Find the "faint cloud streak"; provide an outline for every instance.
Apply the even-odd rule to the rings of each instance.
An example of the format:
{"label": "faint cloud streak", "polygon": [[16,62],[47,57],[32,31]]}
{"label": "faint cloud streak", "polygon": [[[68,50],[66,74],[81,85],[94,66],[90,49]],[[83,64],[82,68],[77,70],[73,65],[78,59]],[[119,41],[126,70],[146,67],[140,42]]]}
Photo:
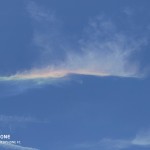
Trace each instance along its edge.
{"label": "faint cloud streak", "polygon": [[75,145],[74,149],[80,149],[91,150],[95,149],[112,150],[118,150],[127,149],[133,147],[140,147],[145,148],[150,147],[150,133],[149,131],[147,132],[141,132],[137,134],[134,138],[126,139],[114,139],[106,138],[102,139],[98,142],[89,143],[91,142],[79,144]]}
{"label": "faint cloud streak", "polygon": [[40,149],[28,147],[25,147],[18,145],[6,143],[7,144],[0,144],[0,148],[12,150],[38,150]]}

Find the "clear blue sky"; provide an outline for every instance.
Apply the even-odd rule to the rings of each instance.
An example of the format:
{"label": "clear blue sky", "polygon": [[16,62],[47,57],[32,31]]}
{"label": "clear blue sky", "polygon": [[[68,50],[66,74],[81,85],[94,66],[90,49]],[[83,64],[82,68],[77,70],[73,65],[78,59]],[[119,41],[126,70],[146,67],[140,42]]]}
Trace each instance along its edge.
{"label": "clear blue sky", "polygon": [[[150,80],[149,76],[150,58],[150,46],[149,42],[150,38],[150,12],[149,8],[150,4],[150,0],[46,0],[37,0],[33,1],[27,0],[0,0],[0,16],[1,20],[0,27],[0,76],[9,78],[10,80],[0,81],[0,134],[11,134],[11,140],[19,140],[23,143],[19,146],[7,145],[0,145],[0,149],[37,150],[119,150],[148,150],[150,147],[150,90]],[[12,75],[23,75],[27,73],[33,73],[34,68],[38,68],[40,74],[43,72],[43,68],[50,66],[55,69],[66,69],[73,73],[62,78],[52,79],[40,79],[11,80]],[[102,72],[108,74],[108,76],[102,75],[100,76],[96,74]],[[84,75],[81,74],[84,69]]]}

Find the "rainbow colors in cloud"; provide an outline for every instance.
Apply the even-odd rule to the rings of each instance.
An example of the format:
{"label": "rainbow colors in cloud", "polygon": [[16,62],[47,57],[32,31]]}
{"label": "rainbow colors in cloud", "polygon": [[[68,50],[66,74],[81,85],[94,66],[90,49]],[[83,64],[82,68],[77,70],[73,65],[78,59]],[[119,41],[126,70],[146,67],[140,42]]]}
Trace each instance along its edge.
{"label": "rainbow colors in cloud", "polygon": [[14,75],[6,76],[2,76],[0,77],[0,81],[11,81],[28,80],[49,79],[57,79],[65,77],[71,74],[89,75],[98,76],[109,76],[109,74],[103,72],[99,72],[87,70],[68,70],[66,69],[54,70],[46,68],[47,69],[35,69],[30,71],[26,71],[21,73],[18,73]]}
{"label": "rainbow colors in cloud", "polygon": [[[99,17],[90,21],[86,29],[87,32],[85,33],[84,38],[79,39],[78,42],[77,47],[73,44],[67,41],[65,45],[62,39],[64,39],[65,35],[58,34],[60,36],[56,36],[59,31],[59,29],[53,29],[53,25],[57,27],[57,23],[55,16],[51,17],[51,14],[46,12],[42,12],[39,7],[33,4],[32,7],[29,7],[29,13],[32,17],[33,21],[37,23],[36,25],[40,25],[40,29],[44,29],[43,32],[36,30],[36,33],[34,33],[34,44],[41,50],[41,55],[44,65],[41,69],[38,64],[35,69],[28,70],[11,75],[7,76],[0,76],[0,81],[23,81],[27,80],[42,81],[46,79],[52,79],[56,80],[64,78],[71,74],[86,75],[97,76],[102,77],[107,76],[130,77],[142,77],[140,69],[135,60],[132,60],[132,54],[135,54],[136,51],[140,49],[144,41],[135,39],[118,31],[113,28],[114,25],[102,17]],[[61,55],[56,59],[53,59],[53,52],[55,55],[55,51],[58,51],[57,55]],[[63,52],[62,59],[64,61],[60,61],[61,56],[62,53],[59,54],[60,51]],[[48,23],[48,28],[45,29],[45,23]],[[41,83],[50,83],[46,80],[46,82]],[[53,18],[52,20],[47,18]],[[44,14],[42,16],[39,14]]]}

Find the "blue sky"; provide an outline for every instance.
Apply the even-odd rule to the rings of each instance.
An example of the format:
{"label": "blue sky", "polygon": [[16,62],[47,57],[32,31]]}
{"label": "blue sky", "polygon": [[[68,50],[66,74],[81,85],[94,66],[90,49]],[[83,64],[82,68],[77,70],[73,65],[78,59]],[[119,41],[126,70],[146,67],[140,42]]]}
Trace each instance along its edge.
{"label": "blue sky", "polygon": [[150,62],[149,58],[150,54],[149,50],[150,28],[149,17],[150,19],[149,6],[150,2],[147,0],[112,0],[53,0],[21,0],[0,0],[0,16],[1,20],[0,29],[0,100],[0,134],[11,134],[11,140],[20,140],[22,145],[0,144],[0,149],[31,150],[132,150],[148,150],[150,147],[150,125],[149,116],[150,94],[149,89],[150,83],[149,72]]}

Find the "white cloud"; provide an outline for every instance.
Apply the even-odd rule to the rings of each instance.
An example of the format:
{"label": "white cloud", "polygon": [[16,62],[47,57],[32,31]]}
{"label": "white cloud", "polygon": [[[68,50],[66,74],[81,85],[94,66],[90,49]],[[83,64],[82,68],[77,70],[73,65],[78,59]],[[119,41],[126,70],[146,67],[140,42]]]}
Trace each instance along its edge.
{"label": "white cloud", "polygon": [[0,127],[3,128],[9,128],[10,130],[14,130],[14,129],[27,126],[31,124],[44,124],[49,123],[48,119],[41,119],[29,116],[20,116],[0,115]]}
{"label": "white cloud", "polygon": [[96,149],[111,150],[120,150],[130,147],[131,145],[130,141],[126,140],[113,139],[105,138],[101,140],[98,142],[97,142],[89,143],[91,142],[79,144],[75,145],[75,148],[79,149],[90,150]]}
{"label": "white cloud", "polygon": [[[64,63],[64,67],[74,71],[71,72],[76,72],[76,70],[85,70],[92,73],[93,71],[93,75],[97,73],[103,73],[110,76],[132,77],[137,77],[140,75],[137,64],[136,63],[131,61],[130,58],[133,52],[137,50],[139,45],[139,43],[135,45],[134,44],[136,43],[130,43],[128,37],[118,33],[114,33],[108,37],[101,35],[105,33],[102,32],[98,33],[100,31],[96,29],[93,34],[92,32],[86,36],[93,37],[88,39],[83,42],[80,48],[81,52],[79,53],[74,52],[72,53],[68,52],[66,61]],[[99,35],[102,36],[102,37],[99,37]],[[104,38],[106,39],[101,39]]]}
{"label": "white cloud", "polygon": [[130,7],[126,7],[123,11],[127,16],[133,16],[134,14],[135,13],[133,8],[131,9]]}
{"label": "white cloud", "polygon": [[[28,10],[33,19],[33,20],[37,20],[35,29],[40,25],[40,29],[35,31],[37,32],[34,35],[34,41],[36,46],[40,47],[41,51],[41,55],[44,61],[42,68],[38,69],[39,74],[45,73],[43,72],[48,69],[52,72],[52,71],[56,71],[65,70],[66,72],[65,76],[70,73],[90,75],[110,76],[131,77],[141,77],[144,73],[140,70],[137,62],[133,60],[132,55],[137,52],[141,48],[145,41],[141,38],[136,38],[136,39],[131,36],[130,37],[123,32],[122,31],[118,31],[116,26],[111,20],[101,16],[95,18],[90,20],[89,24],[85,28],[85,33],[81,33],[83,38],[78,39],[78,44],[76,47],[72,46],[75,43],[70,43],[69,41],[64,44],[64,39],[68,36],[61,33],[60,26],[60,22],[54,14],[49,11],[44,9],[44,10],[35,3],[31,2],[29,5]],[[59,56],[55,58],[56,52],[59,52]],[[28,73],[32,74],[32,70],[26,72]],[[58,59],[62,57],[61,56],[63,52],[63,59]],[[45,26],[46,23],[49,26]],[[33,75],[35,70],[33,69]]]}
{"label": "white cloud", "polygon": [[[80,43],[77,50],[72,48],[74,50],[67,49],[66,46],[65,57],[63,61],[59,60],[56,60],[52,63],[51,60],[46,60],[44,67],[35,68],[22,72],[16,74],[8,77],[1,77],[0,80],[18,80],[27,79],[25,80],[34,79],[38,79],[57,78],[61,78],[66,76],[69,74],[78,74],[98,76],[108,76],[131,77],[141,77],[144,73],[139,71],[140,70],[136,62],[132,59],[132,54],[138,51],[144,43],[146,41],[136,39],[136,40],[131,37],[129,37],[124,34],[120,32],[116,31],[115,26],[110,21],[106,21],[102,18],[98,18],[93,21],[90,24],[87,28],[86,33],[83,39],[80,39]],[[39,43],[45,47],[50,50],[51,54],[49,52],[49,56],[53,54],[51,47],[51,44],[49,45],[48,41],[45,41],[45,37],[48,37],[51,39],[51,36],[49,37],[47,33],[39,38],[46,43]],[[58,44],[62,45],[58,40]],[[52,46],[55,52],[55,47]],[[45,57],[42,55],[44,60]],[[49,42],[51,43],[51,40]]]}
{"label": "white cloud", "polygon": [[0,148],[12,150],[40,150],[38,149],[29,147],[25,147],[18,145],[6,143],[7,144],[0,144]]}
{"label": "white cloud", "polygon": [[100,145],[104,148],[110,150],[108,149],[113,150],[113,149],[117,150],[124,149],[130,147],[131,143],[130,145],[130,141],[126,140],[122,140],[116,139],[117,140],[107,139],[102,139],[99,144]]}
{"label": "white cloud", "polygon": [[29,116],[30,117],[27,117],[21,116],[22,117],[18,116],[12,116],[0,115],[0,123],[37,123],[42,122],[37,119]]}
{"label": "white cloud", "polygon": [[[27,9],[34,23],[34,33],[33,40],[36,48],[40,50],[40,58],[35,64],[34,62],[34,67],[29,70],[21,71],[23,72],[18,71],[16,74],[3,77],[0,77],[0,81],[18,81],[16,85],[21,87],[17,90],[23,91],[29,88],[27,86],[35,87],[42,84],[51,84],[56,83],[61,80],[65,77],[71,74],[77,74],[99,76],[103,77],[104,76],[132,77],[142,77],[146,74],[140,68],[137,62],[133,56],[137,51],[141,49],[145,42],[142,38],[135,38],[130,35],[130,38],[124,31],[119,31],[113,22],[109,19],[100,16],[90,20],[89,24],[85,28],[79,39],[74,43],[69,41],[69,39],[67,43],[66,40],[68,35],[64,34],[61,29],[60,21],[56,17],[52,11],[44,9],[39,6],[36,3],[30,2]],[[26,86],[21,86],[26,83],[20,81],[28,81]],[[34,82],[29,82],[32,80]]]}
{"label": "white cloud", "polygon": [[118,150],[127,149],[135,146],[138,147],[144,148],[146,147],[150,147],[150,132],[148,131],[146,132],[141,132],[137,134],[134,138],[124,139],[116,139],[106,138],[102,139],[98,142],[89,143],[91,142],[89,142],[78,144],[75,145],[74,148],[88,150],[98,149],[109,150]]}
{"label": "white cloud", "polygon": [[[45,63],[45,60],[50,62],[50,58],[54,60],[54,53],[60,49],[62,50],[62,46],[60,46],[63,45],[62,37],[65,35],[62,35],[61,30],[61,23],[60,19],[57,19],[57,18],[54,11],[52,10],[47,10],[43,5],[43,7],[32,1],[28,3],[27,8],[27,12],[28,12],[32,22],[33,22],[33,42],[36,47],[40,53],[39,59],[41,60],[37,60],[43,63]],[[40,63],[37,64],[40,65]]]}
{"label": "white cloud", "polygon": [[150,148],[150,131],[146,131],[148,132],[142,132],[138,133],[134,139],[132,140],[132,144],[142,146],[149,146]]}
{"label": "white cloud", "polygon": [[42,21],[46,22],[44,21],[52,22],[56,19],[52,13],[51,13],[47,10],[46,10],[40,6],[37,5],[34,1],[30,1],[27,6],[27,10],[29,14],[32,18],[33,19],[40,22]]}

